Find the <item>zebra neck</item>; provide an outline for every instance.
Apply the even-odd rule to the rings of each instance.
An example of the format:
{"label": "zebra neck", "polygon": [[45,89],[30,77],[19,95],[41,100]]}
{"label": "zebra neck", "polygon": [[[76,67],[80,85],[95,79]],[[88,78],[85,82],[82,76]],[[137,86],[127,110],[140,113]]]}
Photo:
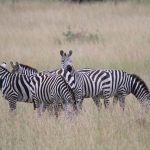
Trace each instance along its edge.
{"label": "zebra neck", "polygon": [[147,86],[143,80],[139,77],[136,75],[132,74],[131,77],[131,83],[130,81],[131,87],[131,93],[138,99],[142,99],[148,96],[149,94],[149,90]]}
{"label": "zebra neck", "polygon": [[0,73],[0,79],[2,79],[2,80],[6,78],[10,73],[8,71],[4,71]]}

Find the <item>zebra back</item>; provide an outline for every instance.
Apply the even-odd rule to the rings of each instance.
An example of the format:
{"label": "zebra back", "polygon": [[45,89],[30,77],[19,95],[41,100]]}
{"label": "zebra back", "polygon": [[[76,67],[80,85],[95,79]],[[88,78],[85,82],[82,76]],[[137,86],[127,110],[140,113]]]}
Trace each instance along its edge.
{"label": "zebra back", "polygon": [[20,65],[17,61],[15,65],[13,62],[10,62],[11,65],[13,69],[12,68],[12,73],[21,73],[26,75],[30,75],[28,76],[38,73],[38,70],[34,68],[27,65],[21,64]]}

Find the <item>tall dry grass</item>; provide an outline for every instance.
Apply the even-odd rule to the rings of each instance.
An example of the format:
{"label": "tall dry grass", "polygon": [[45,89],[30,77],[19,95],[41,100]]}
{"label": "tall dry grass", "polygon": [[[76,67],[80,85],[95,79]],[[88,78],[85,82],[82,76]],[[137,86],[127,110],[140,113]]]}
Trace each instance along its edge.
{"label": "tall dry grass", "polygon": [[[58,68],[60,67],[60,62],[59,49],[69,50],[73,49],[73,62],[76,68],[86,67],[103,68],[116,68],[125,70],[131,73],[135,73],[141,76],[150,88],[150,82],[149,78],[150,70],[150,33],[150,6],[141,4],[123,3],[116,5],[109,3],[82,4],[84,5],[61,3],[42,3],[20,2],[15,5],[5,3],[0,5],[0,60],[9,63],[10,60],[17,61],[36,67],[40,70]],[[17,114],[15,117],[8,114],[8,103],[2,98],[0,98],[0,149],[16,150],[25,149],[29,150],[54,149],[63,149],[68,150],[72,149],[91,150],[99,149],[114,150],[132,149],[141,150],[150,150],[150,145],[149,141],[150,137],[150,113],[146,114],[143,123],[139,119],[139,105],[136,99],[132,96],[128,96],[126,102],[126,108],[124,114],[118,106],[111,112],[107,111],[103,108],[99,114],[91,99],[84,100],[84,108],[81,114],[76,117],[72,120],[67,120],[63,115],[57,120],[53,117],[49,118],[46,112],[42,118],[38,119],[32,105],[31,104],[17,103]],[[64,35],[68,30],[76,36],[75,40],[68,41]],[[90,39],[86,40],[88,35],[93,35]]]}

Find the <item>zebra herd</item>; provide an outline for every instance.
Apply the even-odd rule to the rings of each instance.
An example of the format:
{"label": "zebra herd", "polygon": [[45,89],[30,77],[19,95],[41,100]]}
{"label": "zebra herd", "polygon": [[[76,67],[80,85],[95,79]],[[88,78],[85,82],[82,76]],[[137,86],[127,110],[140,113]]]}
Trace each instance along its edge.
{"label": "zebra herd", "polygon": [[2,94],[5,99],[8,100],[9,104],[10,111],[14,111],[16,109],[16,105],[17,101],[31,103],[33,103],[33,108],[37,109],[39,116],[42,110],[44,112],[46,108],[51,114],[53,111],[57,118],[61,109],[66,112],[70,112],[70,107],[72,112],[78,112],[82,109],[82,105],[84,98],[92,98],[99,111],[103,103],[99,100],[104,98],[104,104],[105,108],[109,108],[110,102],[109,98],[113,97],[113,105],[116,105],[118,101],[121,107],[124,111],[125,107],[125,97],[131,93],[133,94],[144,108],[150,105],[150,93],[148,88],[144,81],[138,76],[134,74],[130,74],[124,71],[120,70],[111,70],[84,68],[79,70],[75,70],[74,66],[71,59],[72,51],[70,50],[68,54],[62,50],[60,51],[61,61],[61,69],[58,69],[50,71],[46,71],[40,72],[36,69],[26,65],[10,62],[12,68],[12,72],[8,71],[6,63],[2,63],[0,66],[0,89],[2,90]]}

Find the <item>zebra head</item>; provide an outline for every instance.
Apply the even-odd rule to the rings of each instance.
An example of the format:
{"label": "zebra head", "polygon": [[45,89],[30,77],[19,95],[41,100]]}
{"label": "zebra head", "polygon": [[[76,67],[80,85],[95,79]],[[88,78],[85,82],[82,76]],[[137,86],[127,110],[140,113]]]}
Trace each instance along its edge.
{"label": "zebra head", "polygon": [[64,53],[64,51],[62,50],[60,51],[61,59],[61,66],[63,69],[67,69],[65,68],[69,65],[72,65],[72,61],[70,57],[71,57],[72,53],[72,50],[70,50],[68,54]]}
{"label": "zebra head", "polygon": [[14,63],[11,61],[10,64],[12,68],[12,73],[14,73],[18,72],[18,74],[21,68],[19,67],[19,63],[18,62]]}

